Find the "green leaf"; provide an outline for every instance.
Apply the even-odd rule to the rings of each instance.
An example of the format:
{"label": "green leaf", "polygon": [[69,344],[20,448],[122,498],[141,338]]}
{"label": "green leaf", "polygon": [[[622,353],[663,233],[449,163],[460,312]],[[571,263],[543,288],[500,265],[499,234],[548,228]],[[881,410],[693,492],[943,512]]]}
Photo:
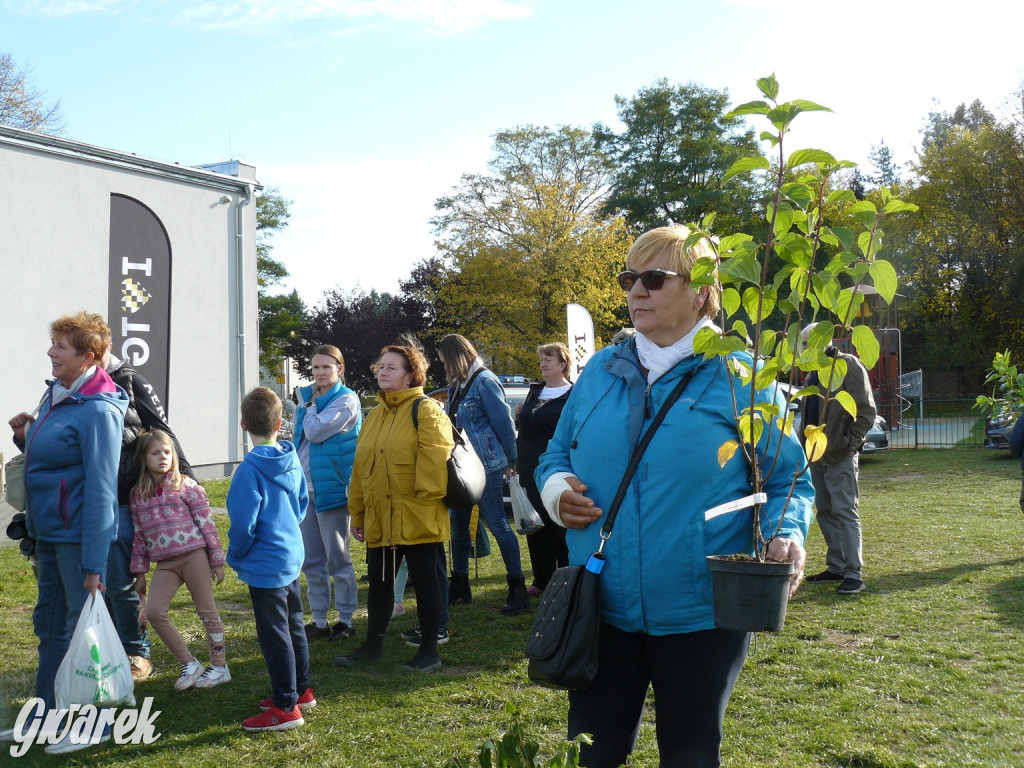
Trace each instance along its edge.
{"label": "green leaf", "polygon": [[839,226],[829,227],[829,231],[837,237],[842,245],[843,249],[848,251],[851,250],[854,242],[854,232],[848,228]]}
{"label": "green leaf", "polygon": [[751,101],[737,106],[728,113],[727,112],[726,118],[756,114],[767,114],[772,107],[767,102],[761,101]]}
{"label": "green leaf", "polygon": [[803,208],[813,201],[813,191],[811,186],[805,182],[801,181],[785,183],[780,189],[785,197],[799,207]]}
{"label": "green leaf", "polygon": [[825,111],[832,112],[832,109],[804,99],[795,99],[789,103],[798,107],[803,111]]}
{"label": "green leaf", "polygon": [[750,245],[754,245],[752,236],[741,233],[736,233],[722,237],[719,244],[719,252],[723,254],[730,254],[735,250],[749,251]]}
{"label": "green leaf", "polygon": [[778,334],[775,330],[763,329],[759,341],[758,354],[764,357],[770,357],[774,351]]}
{"label": "green leaf", "polygon": [[855,290],[851,288],[841,290],[838,300],[836,314],[844,324],[848,323],[854,318],[860,316],[861,308],[864,302],[864,294],[859,290]]}
{"label": "green leaf", "polygon": [[891,199],[883,205],[883,212],[886,214],[890,214],[902,212],[916,212],[920,209],[917,205],[897,199]]}
{"label": "green leaf", "polygon": [[838,357],[834,358],[829,358],[829,364],[818,371],[823,384],[829,391],[834,392],[840,389],[845,379],[847,372],[847,365],[846,361]]}
{"label": "green leaf", "polygon": [[765,77],[759,78],[756,82],[758,88],[765,97],[774,101],[778,95],[779,85],[774,72],[770,75]]}
{"label": "green leaf", "polygon": [[[710,257],[704,256],[697,259],[692,267],[690,276],[691,282],[698,286],[712,283],[717,265],[716,260]],[[705,278],[708,278],[704,283],[700,281]]]}
{"label": "green leaf", "polygon": [[853,202],[857,200],[852,190],[846,189],[834,189],[827,194],[826,201],[827,204],[831,204],[839,202]]}
{"label": "green leaf", "polygon": [[756,284],[759,284],[761,271],[759,263],[753,255],[745,255],[741,256],[735,256],[723,262],[720,272],[727,275]]}
{"label": "green leaf", "polygon": [[857,352],[858,356],[867,368],[870,369],[874,367],[878,359],[880,351],[880,345],[874,333],[869,327],[862,325],[858,325],[853,328],[852,337],[852,343]]}
{"label": "green leaf", "polygon": [[[794,218],[794,211],[789,205],[784,203],[774,210],[774,231],[778,237],[790,231]],[[768,214],[771,215],[771,207]]]}
{"label": "green leaf", "polygon": [[804,426],[805,444],[805,449],[809,462],[812,463],[819,460],[826,450],[827,444],[827,438],[824,433],[824,425]]}
{"label": "green leaf", "polygon": [[896,271],[890,262],[883,260],[876,260],[869,267],[869,273],[872,277],[873,285],[886,302],[887,304],[891,304],[895,295],[898,282]]}
{"label": "green leaf", "polygon": [[733,316],[741,305],[741,301],[739,293],[735,288],[729,287],[723,290],[721,296],[721,303],[726,313],[727,318]]}
{"label": "green leaf", "polygon": [[822,272],[813,276],[812,281],[814,292],[821,306],[835,313],[837,307],[841,286],[835,276],[827,272]]}
{"label": "green leaf", "polygon": [[[772,291],[766,288],[763,294],[757,287],[748,287],[743,293],[743,305],[746,312],[752,322],[757,323],[759,319],[763,319],[769,316],[774,309],[775,305],[775,298]],[[760,302],[761,307],[760,318],[758,315],[758,306]]]}
{"label": "green leaf", "polygon": [[739,443],[731,440],[724,443],[719,447],[718,454],[718,461],[720,468],[723,468],[727,462],[731,459],[739,448]]}
{"label": "green leaf", "polygon": [[771,358],[766,361],[763,366],[759,369],[755,378],[754,386],[758,390],[764,389],[776,382],[780,368],[780,363],[777,358]]}
{"label": "green leaf", "polygon": [[853,397],[849,392],[843,391],[839,391],[835,393],[835,399],[855,420],[857,416],[857,408],[856,403]]}
{"label": "green leaf", "polygon": [[731,329],[739,338],[749,341],[749,333],[745,322],[738,318],[733,324]]}
{"label": "green leaf", "polygon": [[777,134],[767,131],[762,131],[759,137],[761,141],[767,141],[771,143],[772,148],[776,147],[780,140]]}
{"label": "green leaf", "polygon": [[[709,344],[705,350],[699,351],[697,348],[696,337],[694,347],[695,351],[700,353],[707,357],[723,356],[742,351],[746,349],[746,341],[735,336],[721,336],[715,333],[716,339]],[[700,332],[698,332],[698,337],[700,336]]]}
{"label": "green leaf", "polygon": [[835,162],[835,158],[829,153],[823,150],[813,149],[801,149],[795,151],[789,156],[788,163],[788,167],[792,169],[798,166],[809,163],[826,163]]}
{"label": "green leaf", "polygon": [[766,170],[770,168],[770,164],[767,158],[763,156],[757,156],[753,157],[746,157],[736,161],[729,169],[723,177],[721,183],[723,184],[735,175],[755,170]]}

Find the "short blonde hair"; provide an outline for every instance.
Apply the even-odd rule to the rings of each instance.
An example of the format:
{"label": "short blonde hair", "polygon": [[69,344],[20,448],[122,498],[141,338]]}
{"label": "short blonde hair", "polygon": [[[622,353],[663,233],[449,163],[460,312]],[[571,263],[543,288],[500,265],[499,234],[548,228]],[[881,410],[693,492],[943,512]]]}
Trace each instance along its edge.
{"label": "short blonde hair", "polygon": [[88,352],[93,352],[95,359],[95,363],[99,363],[110,347],[111,343],[111,334],[109,326],[101,315],[82,311],[72,315],[66,315],[55,320],[50,327],[52,337],[62,336],[66,338],[69,345],[73,347],[79,356],[83,356]]}
{"label": "short blonde hair", "polygon": [[571,369],[571,359],[569,350],[566,344],[558,341],[537,346],[537,352],[539,356],[548,356],[558,358],[562,364],[562,372],[564,377],[568,380]]}
{"label": "short blonde hair", "polygon": [[[715,258],[715,254],[706,240],[702,239],[688,249],[685,247],[686,239],[691,235],[691,231],[685,224],[655,228],[638,237],[629,250],[626,257],[626,268],[641,272],[644,266],[664,254],[668,254],[669,262],[668,269],[689,278],[693,266],[700,257]],[[707,298],[700,310],[701,315],[713,320],[719,310],[721,290],[716,271],[714,283],[709,287]]]}
{"label": "short blonde hair", "polygon": [[438,353],[444,365],[446,377],[451,384],[464,381],[468,378],[469,369],[479,355],[471,343],[466,338],[459,334],[448,334],[441,338],[438,344]]}

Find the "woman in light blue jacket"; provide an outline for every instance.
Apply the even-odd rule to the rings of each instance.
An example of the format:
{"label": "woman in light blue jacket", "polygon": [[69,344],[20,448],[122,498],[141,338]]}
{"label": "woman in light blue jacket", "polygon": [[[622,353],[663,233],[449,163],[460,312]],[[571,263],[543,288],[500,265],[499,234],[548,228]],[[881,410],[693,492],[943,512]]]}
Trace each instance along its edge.
{"label": "woman in light blue jacket", "polygon": [[[523,612],[529,603],[521,562],[519,543],[505,516],[502,491],[504,477],[512,475],[517,458],[515,426],[500,381],[483,363],[471,343],[460,334],[449,334],[440,339],[438,352],[450,383],[447,402],[448,414],[457,427],[465,430],[487,473],[487,480],[483,496],[479,502],[480,518],[495,537],[507,571],[508,597],[500,612],[505,615],[515,615]],[[471,509],[452,509],[452,578],[449,590],[449,603],[470,603],[472,598],[468,577],[469,564]]]}
{"label": "woman in light blue jacket", "polygon": [[[582,748],[581,762],[590,768],[619,767],[633,749],[648,689],[653,686],[657,710],[657,735],[661,765],[718,766],[725,707],[748,651],[747,633],[715,629],[705,555],[752,552],[752,518],[750,508],[706,518],[705,511],[751,495],[749,469],[740,452],[719,468],[718,447],[737,437],[728,374],[722,358],[705,359],[693,352],[693,339],[718,311],[718,286],[693,289],[687,276],[706,245],[685,249],[686,227],[663,227],[640,236],[627,255],[627,270],[619,276],[637,334],[623,343],[602,349],[590,360],[573,389],[534,477],[552,520],[566,527],[570,564],[582,564],[600,546],[600,529],[636,444],[682,376],[693,376],[655,434],[629,485],[604,552],[599,670],[592,688],[569,692],[569,734],[591,733],[594,746]],[[805,557],[802,545],[810,522],[813,491],[806,473],[798,479],[780,534],[768,551],[774,559],[793,559],[801,576]],[[784,436],[778,465],[763,488],[768,495],[766,537],[781,515],[792,478],[806,464],[798,441]],[[767,430],[757,451],[773,456],[781,433]],[[737,386],[736,400],[748,402],[749,390]],[[757,393],[758,401],[772,400],[769,391]]]}

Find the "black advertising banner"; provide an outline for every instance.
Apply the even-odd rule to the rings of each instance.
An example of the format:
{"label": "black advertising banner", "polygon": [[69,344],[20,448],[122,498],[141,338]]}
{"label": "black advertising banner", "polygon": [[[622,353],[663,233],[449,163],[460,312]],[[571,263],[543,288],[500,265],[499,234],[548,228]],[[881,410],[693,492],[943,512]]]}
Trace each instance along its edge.
{"label": "black advertising banner", "polygon": [[161,221],[147,206],[130,197],[112,193],[110,211],[108,319],[112,334],[114,355],[132,365],[153,387],[157,402],[168,408],[168,366],[170,331],[171,287],[171,250],[168,235]]}

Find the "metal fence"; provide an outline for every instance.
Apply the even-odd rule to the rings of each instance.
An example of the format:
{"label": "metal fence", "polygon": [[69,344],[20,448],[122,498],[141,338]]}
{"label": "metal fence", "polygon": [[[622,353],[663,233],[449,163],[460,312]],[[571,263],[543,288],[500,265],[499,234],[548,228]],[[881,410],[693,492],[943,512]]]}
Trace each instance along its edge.
{"label": "metal fence", "polygon": [[972,409],[974,399],[942,400],[915,399],[904,405],[903,410],[890,426],[889,438],[891,447],[907,449],[924,448],[947,448],[961,446],[981,447],[984,443],[985,417],[978,411]]}

